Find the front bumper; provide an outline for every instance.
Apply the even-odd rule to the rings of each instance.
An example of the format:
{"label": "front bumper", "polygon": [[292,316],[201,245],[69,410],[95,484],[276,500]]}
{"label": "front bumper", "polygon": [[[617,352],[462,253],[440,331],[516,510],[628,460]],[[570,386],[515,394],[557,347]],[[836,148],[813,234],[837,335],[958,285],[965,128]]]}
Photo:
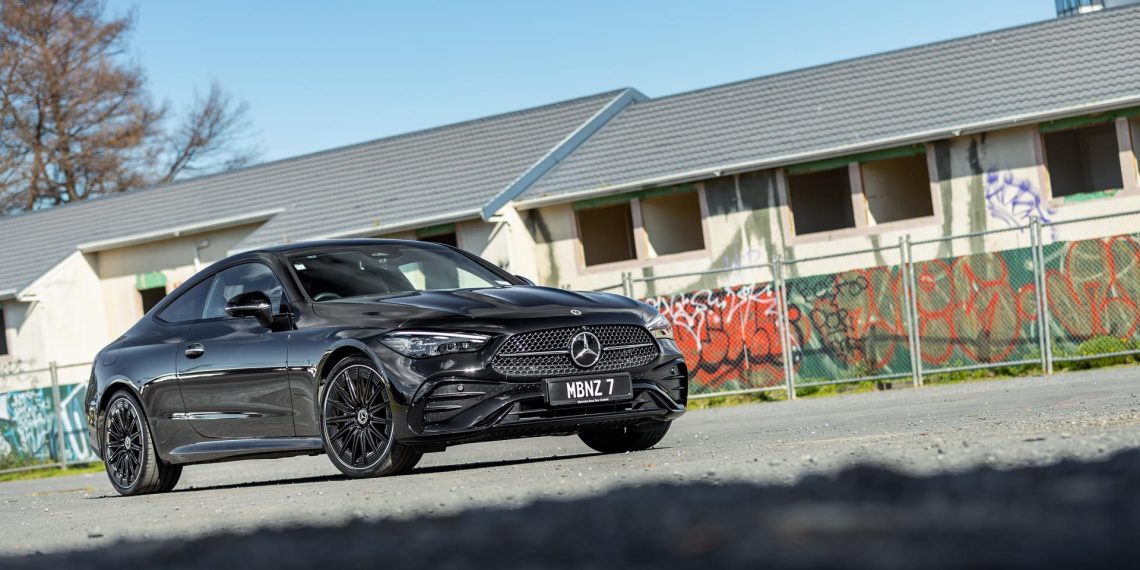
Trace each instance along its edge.
{"label": "front bumper", "polygon": [[587,430],[632,426],[676,419],[684,413],[688,388],[688,370],[678,354],[665,353],[648,365],[631,370],[633,395],[631,399],[615,402],[554,407],[546,403],[542,379],[514,380],[496,380],[459,376],[445,376],[431,379],[422,383],[406,409],[407,431],[400,440],[408,444],[449,444],[533,436],[572,434]]}

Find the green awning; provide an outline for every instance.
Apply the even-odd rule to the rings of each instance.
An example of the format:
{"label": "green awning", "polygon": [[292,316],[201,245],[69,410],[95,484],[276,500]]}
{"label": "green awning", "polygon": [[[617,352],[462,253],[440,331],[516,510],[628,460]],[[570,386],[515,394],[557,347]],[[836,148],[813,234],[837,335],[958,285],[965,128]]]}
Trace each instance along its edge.
{"label": "green awning", "polygon": [[153,272],[136,274],[136,288],[139,290],[143,290],[157,288],[165,288],[167,281],[165,275],[160,271]]}

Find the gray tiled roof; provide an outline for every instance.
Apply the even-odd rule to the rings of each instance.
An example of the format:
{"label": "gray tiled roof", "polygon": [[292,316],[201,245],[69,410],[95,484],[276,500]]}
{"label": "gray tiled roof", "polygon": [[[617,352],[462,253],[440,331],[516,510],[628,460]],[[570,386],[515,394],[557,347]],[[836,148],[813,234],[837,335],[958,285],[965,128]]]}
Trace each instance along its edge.
{"label": "gray tiled roof", "polygon": [[0,293],[24,288],[83,244],[176,228],[265,210],[280,210],[241,244],[241,249],[375,228],[380,231],[418,220],[446,217],[478,217],[477,210],[505,189],[567,137],[625,91],[616,91],[373,141],[149,189],[135,191],[0,220]]}
{"label": "gray tiled roof", "polygon": [[834,154],[945,137],[957,129],[1007,122],[1109,102],[1140,101],[1140,7],[1129,7],[1024,26],[634,103],[520,196],[518,203],[565,199],[571,194],[584,195],[707,176],[714,170],[795,163]]}

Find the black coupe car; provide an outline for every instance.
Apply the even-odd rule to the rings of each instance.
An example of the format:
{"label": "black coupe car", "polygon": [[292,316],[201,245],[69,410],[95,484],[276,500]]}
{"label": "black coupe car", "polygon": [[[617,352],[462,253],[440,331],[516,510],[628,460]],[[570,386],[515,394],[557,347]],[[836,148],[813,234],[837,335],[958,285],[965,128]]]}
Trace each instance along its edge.
{"label": "black coupe car", "polygon": [[648,305],[613,294],[572,292],[534,285],[462,250],[439,244],[396,240],[341,240],[292,244],[241,253],[215,263],[182,284],[122,336],[100,351],[93,368],[86,401],[92,446],[103,459],[112,485],[124,496],[171,490],[186,464],[324,453],[349,478],[406,473],[427,453],[465,442],[543,435],[578,435],[591,448],[608,453],[648,449],[661,440],[687,403],[687,369],[666,320]]}

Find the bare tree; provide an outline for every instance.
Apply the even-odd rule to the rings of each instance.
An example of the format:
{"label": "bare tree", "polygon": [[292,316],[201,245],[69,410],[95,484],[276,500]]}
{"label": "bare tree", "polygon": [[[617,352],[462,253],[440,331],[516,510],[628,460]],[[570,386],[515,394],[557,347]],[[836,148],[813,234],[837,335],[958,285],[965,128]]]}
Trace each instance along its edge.
{"label": "bare tree", "polygon": [[128,59],[126,40],[134,20],[131,16],[104,19],[104,6],[99,0],[0,0],[0,153],[0,213],[11,213],[32,210],[175,179],[179,174],[240,165],[252,157],[249,150],[234,150],[231,146],[248,126],[245,105],[236,104],[215,83],[206,98],[198,100],[174,132],[165,135],[166,109],[153,103],[145,89],[145,73]]}
{"label": "bare tree", "polygon": [[196,97],[193,106],[180,124],[167,138],[168,165],[161,181],[170,182],[181,174],[190,174],[219,169],[227,170],[243,166],[255,158],[258,153],[256,146],[247,142],[250,125],[247,119],[249,106],[243,102],[236,102],[214,81],[205,97]]}

